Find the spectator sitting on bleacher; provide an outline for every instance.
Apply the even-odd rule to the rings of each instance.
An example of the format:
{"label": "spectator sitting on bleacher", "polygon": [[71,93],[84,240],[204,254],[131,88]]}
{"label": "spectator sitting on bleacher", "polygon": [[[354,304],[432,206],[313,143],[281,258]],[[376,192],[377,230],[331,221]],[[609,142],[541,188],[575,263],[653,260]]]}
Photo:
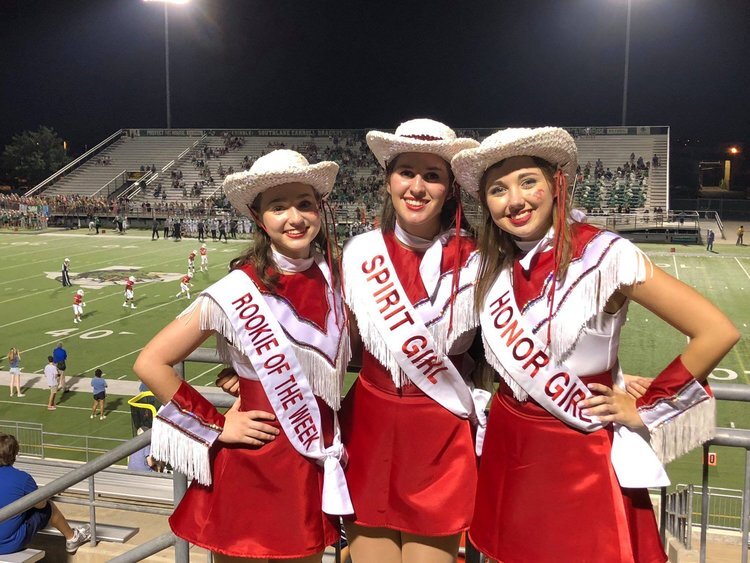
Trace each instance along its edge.
{"label": "spectator sitting on bleacher", "polygon": [[[86,525],[73,529],[57,506],[48,499],[40,502],[30,509],[0,523],[0,554],[8,554],[24,550],[37,532],[43,529],[49,524],[58,530],[66,538],[66,551],[72,554],[76,552],[78,547],[90,539],[90,527]],[[14,436],[0,433],[0,509],[35,491],[38,487],[31,475],[13,467],[19,450],[19,444]]]}

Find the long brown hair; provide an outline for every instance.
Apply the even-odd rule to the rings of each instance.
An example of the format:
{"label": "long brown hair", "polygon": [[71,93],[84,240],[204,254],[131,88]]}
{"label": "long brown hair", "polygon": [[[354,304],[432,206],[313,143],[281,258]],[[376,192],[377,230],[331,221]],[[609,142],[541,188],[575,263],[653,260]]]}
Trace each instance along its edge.
{"label": "long brown hair", "polygon": [[[521,251],[514,242],[512,236],[498,227],[494,222],[488,211],[486,188],[487,175],[493,170],[503,165],[504,160],[494,164],[486,170],[480,182],[479,196],[485,218],[484,225],[478,241],[478,248],[481,258],[477,283],[475,291],[475,308],[477,312],[481,311],[485,297],[498,275],[503,269],[511,267],[513,261]],[[570,201],[565,201],[565,219],[563,223],[560,265],[557,274],[558,280],[563,280],[569,266],[572,253],[572,226],[570,220]],[[557,196],[555,177],[556,167],[547,161],[538,157],[531,157],[536,166],[540,168],[556,200]],[[558,206],[553,204],[552,213],[552,225],[558,225]]]}
{"label": "long brown hair", "polygon": [[[399,154],[386,164],[384,182],[381,191],[383,198],[383,206],[381,211],[380,224],[380,228],[383,233],[387,233],[392,232],[395,228],[396,218],[396,214],[391,197],[387,190],[389,183],[390,176],[394,172],[397,162],[401,155]],[[449,179],[448,187],[449,193],[444,203],[440,213],[440,233],[454,226],[457,207],[456,197],[454,187],[454,175],[451,169],[450,164],[446,162]],[[470,225],[462,214],[461,221],[461,228],[473,233],[473,231]]]}
{"label": "long brown hair", "polygon": [[[237,269],[249,264],[254,267],[261,282],[270,290],[275,290],[282,274],[272,257],[271,239],[260,224],[260,213],[261,193],[254,200],[250,207],[256,224],[251,243],[246,252],[230,261],[229,267],[230,271]],[[311,243],[312,250],[320,252],[329,264],[333,264],[337,257],[337,249],[330,249],[334,256],[329,256],[329,242],[325,226],[325,221],[322,221],[321,229]],[[322,199],[317,191],[313,189],[316,201],[318,203],[320,214],[324,215]],[[338,267],[330,267],[334,285],[338,282],[339,274]]]}

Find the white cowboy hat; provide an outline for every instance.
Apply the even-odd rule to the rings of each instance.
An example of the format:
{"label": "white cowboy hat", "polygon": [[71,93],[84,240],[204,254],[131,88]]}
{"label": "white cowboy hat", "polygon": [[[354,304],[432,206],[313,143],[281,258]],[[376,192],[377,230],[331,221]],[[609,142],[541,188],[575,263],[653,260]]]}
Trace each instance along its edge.
{"label": "white cowboy hat", "polygon": [[573,187],[577,165],[577,147],[571,135],[562,128],[552,127],[542,127],[540,128],[510,128],[499,131],[485,138],[478,147],[461,151],[452,159],[451,164],[456,179],[463,189],[476,196],[479,190],[479,184],[486,170],[496,163],[515,156],[525,156],[538,157],[561,169],[567,180],[569,185]]}
{"label": "white cowboy hat", "polygon": [[335,162],[326,161],[311,165],[305,157],[296,151],[281,149],[272,152],[259,158],[248,171],[228,175],[223,184],[223,189],[231,204],[242,214],[251,217],[250,207],[257,196],[268,188],[288,183],[298,182],[312,186],[322,198],[326,197],[332,190],[339,167]]}
{"label": "white cowboy hat", "polygon": [[369,131],[366,136],[367,144],[382,167],[385,168],[390,161],[399,154],[412,152],[436,154],[448,162],[461,150],[475,147],[480,144],[475,140],[470,138],[457,138],[455,132],[445,124],[431,119],[420,118],[407,121],[401,124],[393,134],[379,131]]}

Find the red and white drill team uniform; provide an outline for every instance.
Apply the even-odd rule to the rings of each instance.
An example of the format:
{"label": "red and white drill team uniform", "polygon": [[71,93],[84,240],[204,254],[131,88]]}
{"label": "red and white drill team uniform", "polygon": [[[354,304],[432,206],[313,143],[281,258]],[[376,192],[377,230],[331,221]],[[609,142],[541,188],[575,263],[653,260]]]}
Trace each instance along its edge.
{"label": "red and white drill team uniform", "polygon": [[[170,415],[158,414],[156,424],[161,424],[161,416],[169,416],[163,426],[174,441],[189,440],[209,447],[211,484],[201,485],[197,477],[168,521],[176,535],[212,551],[236,557],[283,559],[305,557],[321,552],[338,538],[338,519],[322,513],[322,471],[320,466],[296,450],[277,419],[268,423],[282,430],[274,440],[259,447],[222,444],[216,440],[223,425],[224,416],[184,382],[171,402],[177,406]],[[329,445],[333,439],[335,410],[340,402],[340,384],[350,356],[342,301],[338,291],[332,291],[319,264],[314,263],[305,270],[280,276],[277,287],[270,292],[259,279],[253,266],[247,265],[241,269],[257,287],[287,336],[314,393],[320,412],[324,441]],[[232,365],[240,377],[240,411],[257,410],[275,412],[249,359],[238,348],[236,331],[247,329],[233,325],[208,288],[181,316],[199,313],[202,329],[217,331],[217,348],[225,362]],[[290,378],[279,376],[282,384]]]}
{"label": "red and white drill team uniform", "polygon": [[191,252],[188,257],[188,261],[187,265],[188,267],[188,271],[190,272],[194,271],[195,266],[194,264],[195,256],[196,256],[194,252]]}
{"label": "red and white drill team uniform", "polygon": [[202,247],[199,250],[201,262],[201,269],[207,268],[208,264],[207,252],[207,248]]}
{"label": "red and white drill team uniform", "polygon": [[[352,269],[362,266],[362,258],[372,244],[364,237],[381,235],[379,230],[356,237],[347,243],[344,253],[345,294],[364,345],[361,372],[343,403],[340,415],[342,434],[349,458],[346,474],[355,511],[353,521],[360,526],[388,528],[425,536],[452,535],[468,529],[474,505],[473,495],[477,474],[471,425],[428,396],[401,372],[380,335],[373,330],[368,314],[362,307],[369,288],[350,282]],[[455,236],[446,232],[435,239],[437,245],[426,252],[402,246],[393,232],[382,235],[389,257],[406,294],[438,344],[439,352],[447,355],[459,371],[468,358],[464,354],[471,343],[477,321],[472,312],[474,274],[468,264],[476,262],[475,242],[467,237],[460,238],[460,268],[472,282],[461,285],[455,302],[453,332],[449,336],[451,282],[457,249]]]}
{"label": "red and white drill team uniform", "polygon": [[[487,359],[501,377],[500,386],[493,400],[480,466],[474,514],[469,535],[480,551],[504,563],[518,563],[530,561],[659,563],[666,561],[647,487],[666,477],[658,458],[646,443],[634,447],[632,430],[610,424],[590,433],[566,424],[528,396],[523,387],[504,369],[485,339]],[[630,241],[588,225],[573,224],[573,257],[565,279],[556,286],[549,357],[563,364],[585,384],[623,385],[617,357],[621,329],[627,317],[627,302],[615,314],[603,311],[608,300],[617,289],[644,281],[649,274],[650,262]],[[514,261],[510,281],[512,296],[525,324],[512,326],[515,341],[520,343],[527,328],[546,342],[548,326],[550,278],[555,265],[550,245],[541,245]],[[675,427],[680,426],[678,409],[671,408],[669,401],[678,397],[697,410],[710,409],[709,393],[684,370],[680,373],[673,364],[653,381],[651,388],[637,403],[639,411],[654,404]],[[489,324],[482,337],[509,339],[509,321],[491,289],[484,306],[482,325],[494,314],[495,334]],[[672,428],[669,442],[685,441],[676,447],[686,450],[707,438]],[[566,373],[556,374],[545,388],[548,395],[564,399],[570,392],[550,388],[564,384]],[[658,424],[651,424],[647,414],[641,416],[652,432],[651,445],[660,442]],[[625,488],[620,482],[632,483]]]}

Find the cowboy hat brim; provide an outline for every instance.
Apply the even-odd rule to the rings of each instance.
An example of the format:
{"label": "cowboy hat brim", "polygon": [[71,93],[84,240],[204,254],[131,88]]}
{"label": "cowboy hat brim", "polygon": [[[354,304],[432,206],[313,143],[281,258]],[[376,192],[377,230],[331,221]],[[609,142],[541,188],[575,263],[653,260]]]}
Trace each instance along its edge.
{"label": "cowboy hat brim", "polygon": [[457,138],[453,140],[428,140],[406,137],[379,131],[371,131],[366,136],[367,144],[383,169],[397,155],[411,152],[436,154],[448,162],[459,152],[480,145],[475,139],[465,138]]}
{"label": "cowboy hat brim", "polygon": [[327,161],[302,167],[292,167],[285,170],[255,173],[251,170],[229,175],[224,181],[223,188],[226,197],[239,213],[252,218],[250,208],[258,195],[272,187],[289,183],[300,183],[312,186],[323,200],[329,195],[333,188],[339,167],[335,162]]}
{"label": "cowboy hat brim", "polygon": [[571,135],[563,129],[555,127],[534,128],[536,129],[518,128],[505,129],[487,137],[478,147],[461,151],[452,159],[451,164],[456,179],[463,189],[476,197],[482,177],[491,166],[508,158],[519,156],[526,156],[542,158],[551,164],[560,168],[571,186],[574,182],[577,165],[577,148]]}

